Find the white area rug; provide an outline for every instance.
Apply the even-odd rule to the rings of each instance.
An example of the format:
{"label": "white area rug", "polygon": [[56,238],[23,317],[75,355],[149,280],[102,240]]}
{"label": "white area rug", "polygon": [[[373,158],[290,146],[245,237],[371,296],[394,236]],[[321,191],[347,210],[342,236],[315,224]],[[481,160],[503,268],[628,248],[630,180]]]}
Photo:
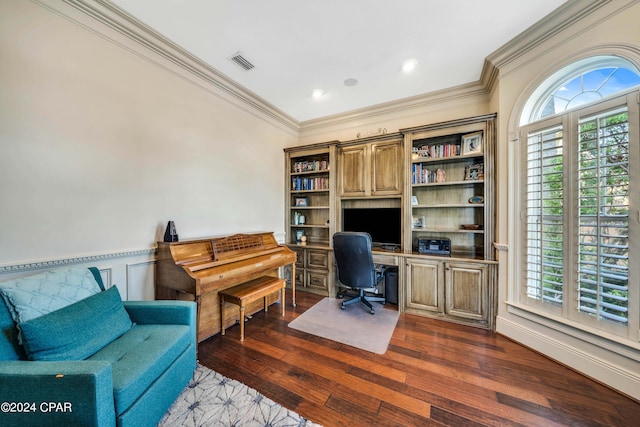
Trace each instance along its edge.
{"label": "white area rug", "polygon": [[385,353],[399,317],[399,311],[386,309],[380,303],[373,303],[375,308],[375,315],[370,314],[368,308],[359,302],[352,305],[347,306],[345,310],[341,309],[341,299],[329,298],[324,298],[287,325],[301,331],[379,354]]}
{"label": "white area rug", "polygon": [[192,380],[174,403],[158,425],[160,427],[173,427],[177,426],[192,427],[217,426],[224,427],[232,426],[271,427],[307,427],[320,425],[311,422],[267,398],[255,390],[237,381],[225,377],[218,373],[198,364]]}

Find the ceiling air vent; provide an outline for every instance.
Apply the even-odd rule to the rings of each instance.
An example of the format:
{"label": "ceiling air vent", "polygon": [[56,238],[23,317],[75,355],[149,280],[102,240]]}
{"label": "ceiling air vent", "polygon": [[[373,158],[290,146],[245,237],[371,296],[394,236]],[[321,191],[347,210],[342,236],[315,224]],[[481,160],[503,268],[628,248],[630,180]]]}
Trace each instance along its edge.
{"label": "ceiling air vent", "polygon": [[230,59],[230,60],[246,71],[250,71],[255,66],[244,57],[242,56],[241,52],[237,52],[228,58]]}

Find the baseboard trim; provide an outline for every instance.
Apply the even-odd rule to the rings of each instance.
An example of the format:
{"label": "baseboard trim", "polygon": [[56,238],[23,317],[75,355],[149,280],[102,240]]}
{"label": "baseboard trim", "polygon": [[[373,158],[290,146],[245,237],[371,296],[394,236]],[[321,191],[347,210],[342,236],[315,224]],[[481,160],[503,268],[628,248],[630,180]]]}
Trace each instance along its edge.
{"label": "baseboard trim", "polygon": [[558,340],[540,331],[536,331],[506,317],[499,316],[497,320],[497,327],[496,332],[554,360],[602,384],[634,399],[640,401],[640,372],[625,367],[606,359],[606,354],[597,355]]}

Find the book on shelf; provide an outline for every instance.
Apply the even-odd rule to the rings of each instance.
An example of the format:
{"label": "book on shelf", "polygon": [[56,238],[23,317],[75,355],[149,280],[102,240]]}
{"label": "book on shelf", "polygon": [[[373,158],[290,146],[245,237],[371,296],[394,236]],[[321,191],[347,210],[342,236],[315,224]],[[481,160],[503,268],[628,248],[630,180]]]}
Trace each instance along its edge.
{"label": "book on shelf", "polygon": [[296,173],[306,172],[323,171],[329,171],[329,162],[326,160],[313,160],[311,161],[300,161],[294,162],[293,167],[293,172]]}
{"label": "book on shelf", "polygon": [[461,155],[461,148],[460,144],[434,144],[432,145],[425,145],[413,147],[412,152],[414,155],[414,159],[424,158],[425,159],[435,159],[453,157]]}
{"label": "book on shelf", "polygon": [[439,169],[431,170],[423,167],[422,163],[417,163],[412,165],[412,184],[440,183],[446,182],[446,174],[443,169]]}
{"label": "book on shelf", "polygon": [[292,191],[297,191],[325,190],[329,188],[329,177],[292,177]]}

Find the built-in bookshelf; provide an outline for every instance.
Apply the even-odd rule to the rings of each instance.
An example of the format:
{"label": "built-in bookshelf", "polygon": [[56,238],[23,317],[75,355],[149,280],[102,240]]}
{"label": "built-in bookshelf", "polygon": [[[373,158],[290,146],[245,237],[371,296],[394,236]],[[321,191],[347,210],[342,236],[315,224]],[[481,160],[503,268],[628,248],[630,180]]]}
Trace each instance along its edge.
{"label": "built-in bookshelf", "polygon": [[406,228],[411,232],[405,236],[407,242],[411,242],[411,252],[418,252],[419,239],[450,239],[451,255],[463,258],[482,259],[492,259],[492,237],[487,237],[493,233],[493,210],[487,200],[492,200],[492,194],[488,189],[493,187],[492,180],[485,173],[486,163],[493,163],[493,116],[452,122],[447,126],[440,124],[404,130],[407,146],[411,151],[406,166],[410,168],[410,197],[407,211],[412,213]]}
{"label": "built-in bookshelf", "polygon": [[287,243],[323,246],[328,247],[331,235],[333,211],[335,203],[334,190],[335,186],[333,174],[335,150],[333,146],[328,145],[323,147],[314,146],[299,150],[288,150],[286,156],[289,187],[287,191]]}

